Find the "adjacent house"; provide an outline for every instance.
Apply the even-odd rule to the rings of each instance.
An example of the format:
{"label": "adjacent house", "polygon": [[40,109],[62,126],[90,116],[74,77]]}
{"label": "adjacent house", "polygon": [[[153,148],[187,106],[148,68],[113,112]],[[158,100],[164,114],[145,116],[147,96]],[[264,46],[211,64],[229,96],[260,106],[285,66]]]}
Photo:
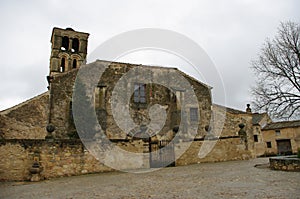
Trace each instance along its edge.
{"label": "adjacent house", "polygon": [[263,127],[262,130],[263,141],[265,145],[265,154],[268,155],[285,155],[297,153],[297,151],[300,147],[300,119],[295,121],[273,122],[270,123]]}

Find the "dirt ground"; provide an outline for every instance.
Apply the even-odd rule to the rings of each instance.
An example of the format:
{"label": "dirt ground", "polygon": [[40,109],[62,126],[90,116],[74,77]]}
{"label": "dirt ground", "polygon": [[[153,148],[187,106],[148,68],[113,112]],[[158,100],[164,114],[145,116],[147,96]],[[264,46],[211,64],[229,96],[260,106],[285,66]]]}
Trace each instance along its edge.
{"label": "dirt ground", "polygon": [[257,159],[242,161],[234,161],[215,163],[205,163],[194,165],[165,168],[153,172],[137,174],[120,172],[114,172],[61,178],[53,179],[40,182],[5,182],[0,184],[0,198],[68,198],[300,198],[300,172],[294,172],[274,171],[269,169],[264,166],[254,167],[255,165],[268,163],[268,158],[261,158]]}

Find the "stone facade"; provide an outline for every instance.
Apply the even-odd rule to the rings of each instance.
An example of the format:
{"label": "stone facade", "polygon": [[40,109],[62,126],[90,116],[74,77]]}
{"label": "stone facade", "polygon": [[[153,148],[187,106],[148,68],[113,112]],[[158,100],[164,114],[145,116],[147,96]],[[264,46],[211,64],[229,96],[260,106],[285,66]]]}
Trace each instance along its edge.
{"label": "stone facade", "polygon": [[287,122],[278,122],[270,123],[263,128],[262,131],[263,136],[263,140],[265,147],[265,155],[279,155],[292,154],[296,154],[298,150],[300,147],[300,121],[289,121]]}
{"label": "stone facade", "polygon": [[272,122],[271,118],[265,113],[260,114],[256,113],[254,113],[252,118],[253,128],[253,132],[254,150],[254,155],[255,153],[257,157],[266,155],[266,144],[264,140],[264,136],[262,130],[262,128],[266,126],[267,124]]}
{"label": "stone facade", "polygon": [[[202,141],[193,141],[187,151],[184,152],[182,156],[178,159],[176,161],[176,165],[184,165],[201,163],[206,162],[216,162],[234,160],[244,160],[253,158],[253,154],[252,154],[251,150],[245,150],[245,145],[241,141],[241,140],[238,136],[236,137],[228,137],[219,139],[215,144],[213,148],[205,157],[201,158],[199,156],[199,152],[202,146],[203,146],[204,140]],[[182,143],[175,146],[178,147],[182,147],[183,144],[188,144],[186,143]],[[210,144],[214,144],[208,142],[214,142],[214,140],[209,140],[211,141],[204,141],[209,143]]]}
{"label": "stone facade", "polygon": [[[150,68],[149,66],[145,66],[121,63],[114,62],[109,64],[109,65],[98,84],[101,86],[95,88],[94,99],[94,104],[95,110],[99,115],[99,121],[109,139],[125,140],[128,135],[120,129],[114,119],[111,101],[112,101],[112,93],[118,80],[129,71],[135,69],[136,67],[143,68]],[[75,69],[66,73],[57,75],[52,78],[50,86],[51,104],[50,115],[49,122],[56,127],[53,133],[56,138],[68,138],[68,132],[76,130],[72,120],[72,109],[72,98],[75,80],[78,70]],[[176,91],[172,91],[161,85],[156,84],[147,84],[145,89],[145,103],[134,103],[132,98],[128,107],[130,110],[130,116],[137,125],[145,125],[149,124],[149,107],[158,104],[166,110],[167,116],[161,135],[171,130],[178,124],[180,119],[176,114],[181,111],[181,107],[178,107],[179,102],[176,96]],[[197,106],[200,120],[197,135],[199,137],[205,136],[205,132],[204,127],[210,123],[211,113],[211,103],[210,88],[204,84],[200,83],[186,75],[176,69],[157,67],[151,67],[150,72],[154,75],[163,75],[165,73],[179,73],[184,75],[193,87],[198,100],[197,104],[193,105],[186,105],[185,110],[186,114],[189,115],[191,106]],[[96,61],[100,68],[101,66],[108,62],[102,61]],[[130,87],[125,88],[124,89],[130,89]],[[187,98],[190,96],[184,96]],[[156,134],[158,132],[152,132]]]}
{"label": "stone facade", "polygon": [[13,180],[17,181],[22,180],[29,180],[32,176],[29,169],[32,167],[35,157],[41,166],[41,174],[40,172],[41,179],[47,179],[56,177],[76,175],[99,172],[112,171],[112,169],[102,164],[93,156],[87,151],[79,140],[58,140],[54,141],[38,140],[21,140],[7,140],[0,143],[1,158],[0,161],[0,174],[1,180]]}
{"label": "stone facade", "polygon": [[47,133],[45,128],[46,124],[47,126],[48,116],[49,92],[46,92],[29,100],[11,108],[0,112],[0,137],[7,139],[44,139]]}
{"label": "stone facade", "polygon": [[[161,165],[158,159],[167,159],[169,164],[177,166],[205,162],[212,162],[243,159],[248,159],[256,156],[258,145],[254,140],[256,134],[262,135],[260,130],[263,124],[268,120],[266,116],[256,119],[249,106],[246,111],[239,111],[218,105],[212,104],[211,93],[211,88],[175,68],[156,67],[105,61],[98,61],[94,63],[100,68],[108,67],[97,81],[95,87],[90,87],[87,83],[90,79],[99,78],[93,68],[89,68],[90,64],[80,67],[87,55],[87,42],[88,34],[75,31],[71,29],[65,29],[54,28],[51,39],[52,51],[50,58],[50,73],[47,78],[49,85],[49,91],[28,101],[0,113],[0,180],[35,180],[55,177],[107,171],[113,170],[102,163],[116,158],[120,169],[131,169],[156,167]],[[128,160],[125,156],[109,156],[103,151],[98,151],[96,156],[93,150],[88,151],[82,143],[84,139],[88,140],[88,145],[95,146],[101,144],[101,131],[116,146],[125,151],[134,153],[145,154],[135,159]],[[138,81],[133,83],[128,83],[116,93],[128,97],[129,103],[125,106],[121,103],[114,104],[114,90],[125,75],[133,71]],[[85,109],[90,109],[94,111],[101,128],[95,128],[86,134],[78,133],[78,123],[84,125],[90,118],[84,114]],[[75,109],[73,105],[78,99],[73,96],[74,90],[78,84],[83,87],[86,93],[78,101],[90,102],[91,106],[85,104],[78,110],[83,113],[79,118],[74,116]],[[123,120],[131,118],[136,127],[125,131],[115,119],[116,110]],[[32,178],[33,165],[39,168],[39,178]],[[78,80],[78,73],[86,69],[88,75]],[[160,148],[167,149],[168,153],[163,157],[157,152]],[[163,121],[161,129],[154,125]],[[185,80],[190,87],[182,87]],[[140,92],[136,101],[136,90]],[[129,115],[123,115],[127,108]],[[190,93],[190,88],[196,98]],[[156,106],[160,109],[150,109]],[[180,77],[184,80],[179,81]]]}
{"label": "stone facade", "polygon": [[77,68],[81,65],[85,63],[87,52],[87,46],[89,34],[81,32],[75,31],[71,28],[62,29],[60,28],[54,28],[52,34],[51,38],[52,48],[50,60],[50,75],[58,74],[64,72],[69,71],[75,68]]}

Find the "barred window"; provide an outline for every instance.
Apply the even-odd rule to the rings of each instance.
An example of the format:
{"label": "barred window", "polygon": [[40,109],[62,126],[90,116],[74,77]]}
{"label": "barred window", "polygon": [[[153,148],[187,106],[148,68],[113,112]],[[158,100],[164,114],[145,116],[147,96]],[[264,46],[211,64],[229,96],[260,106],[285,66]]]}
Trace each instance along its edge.
{"label": "barred window", "polygon": [[190,120],[193,121],[198,121],[198,108],[190,108]]}
{"label": "barred window", "polygon": [[146,85],[141,83],[135,83],[134,86],[134,102],[137,103],[146,103]]}

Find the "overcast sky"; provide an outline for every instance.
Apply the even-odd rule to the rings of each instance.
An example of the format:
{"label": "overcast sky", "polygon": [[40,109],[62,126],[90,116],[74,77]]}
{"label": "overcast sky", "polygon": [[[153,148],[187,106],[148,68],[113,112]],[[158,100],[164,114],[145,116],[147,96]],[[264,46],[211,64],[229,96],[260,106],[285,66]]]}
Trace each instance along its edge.
{"label": "overcast sky", "polygon": [[[280,22],[290,20],[299,23],[300,19],[300,0],[213,0],[175,1],[170,0],[158,1],[123,0],[117,1],[113,0],[107,1],[80,1],[76,0],[68,1],[55,0],[17,1],[9,0],[0,2],[0,24],[1,28],[0,35],[1,48],[0,99],[0,110],[3,110],[46,91],[47,87],[46,77],[49,72],[49,62],[51,46],[50,39],[53,27],[71,27],[76,30],[90,33],[88,49],[89,54],[99,45],[114,36],[127,31],[142,28],[159,28],[172,30],[185,35],[199,44],[206,52],[214,63],[223,80],[226,93],[226,105],[230,107],[244,110],[246,103],[252,102],[249,90],[255,79],[253,73],[250,68],[251,60],[255,59],[267,36],[271,38],[275,35]],[[123,61],[143,64],[180,66],[184,71],[184,64],[179,60],[171,56],[163,56],[157,52],[148,51],[131,54],[117,61]],[[220,103],[219,99],[215,98],[213,102]]]}

